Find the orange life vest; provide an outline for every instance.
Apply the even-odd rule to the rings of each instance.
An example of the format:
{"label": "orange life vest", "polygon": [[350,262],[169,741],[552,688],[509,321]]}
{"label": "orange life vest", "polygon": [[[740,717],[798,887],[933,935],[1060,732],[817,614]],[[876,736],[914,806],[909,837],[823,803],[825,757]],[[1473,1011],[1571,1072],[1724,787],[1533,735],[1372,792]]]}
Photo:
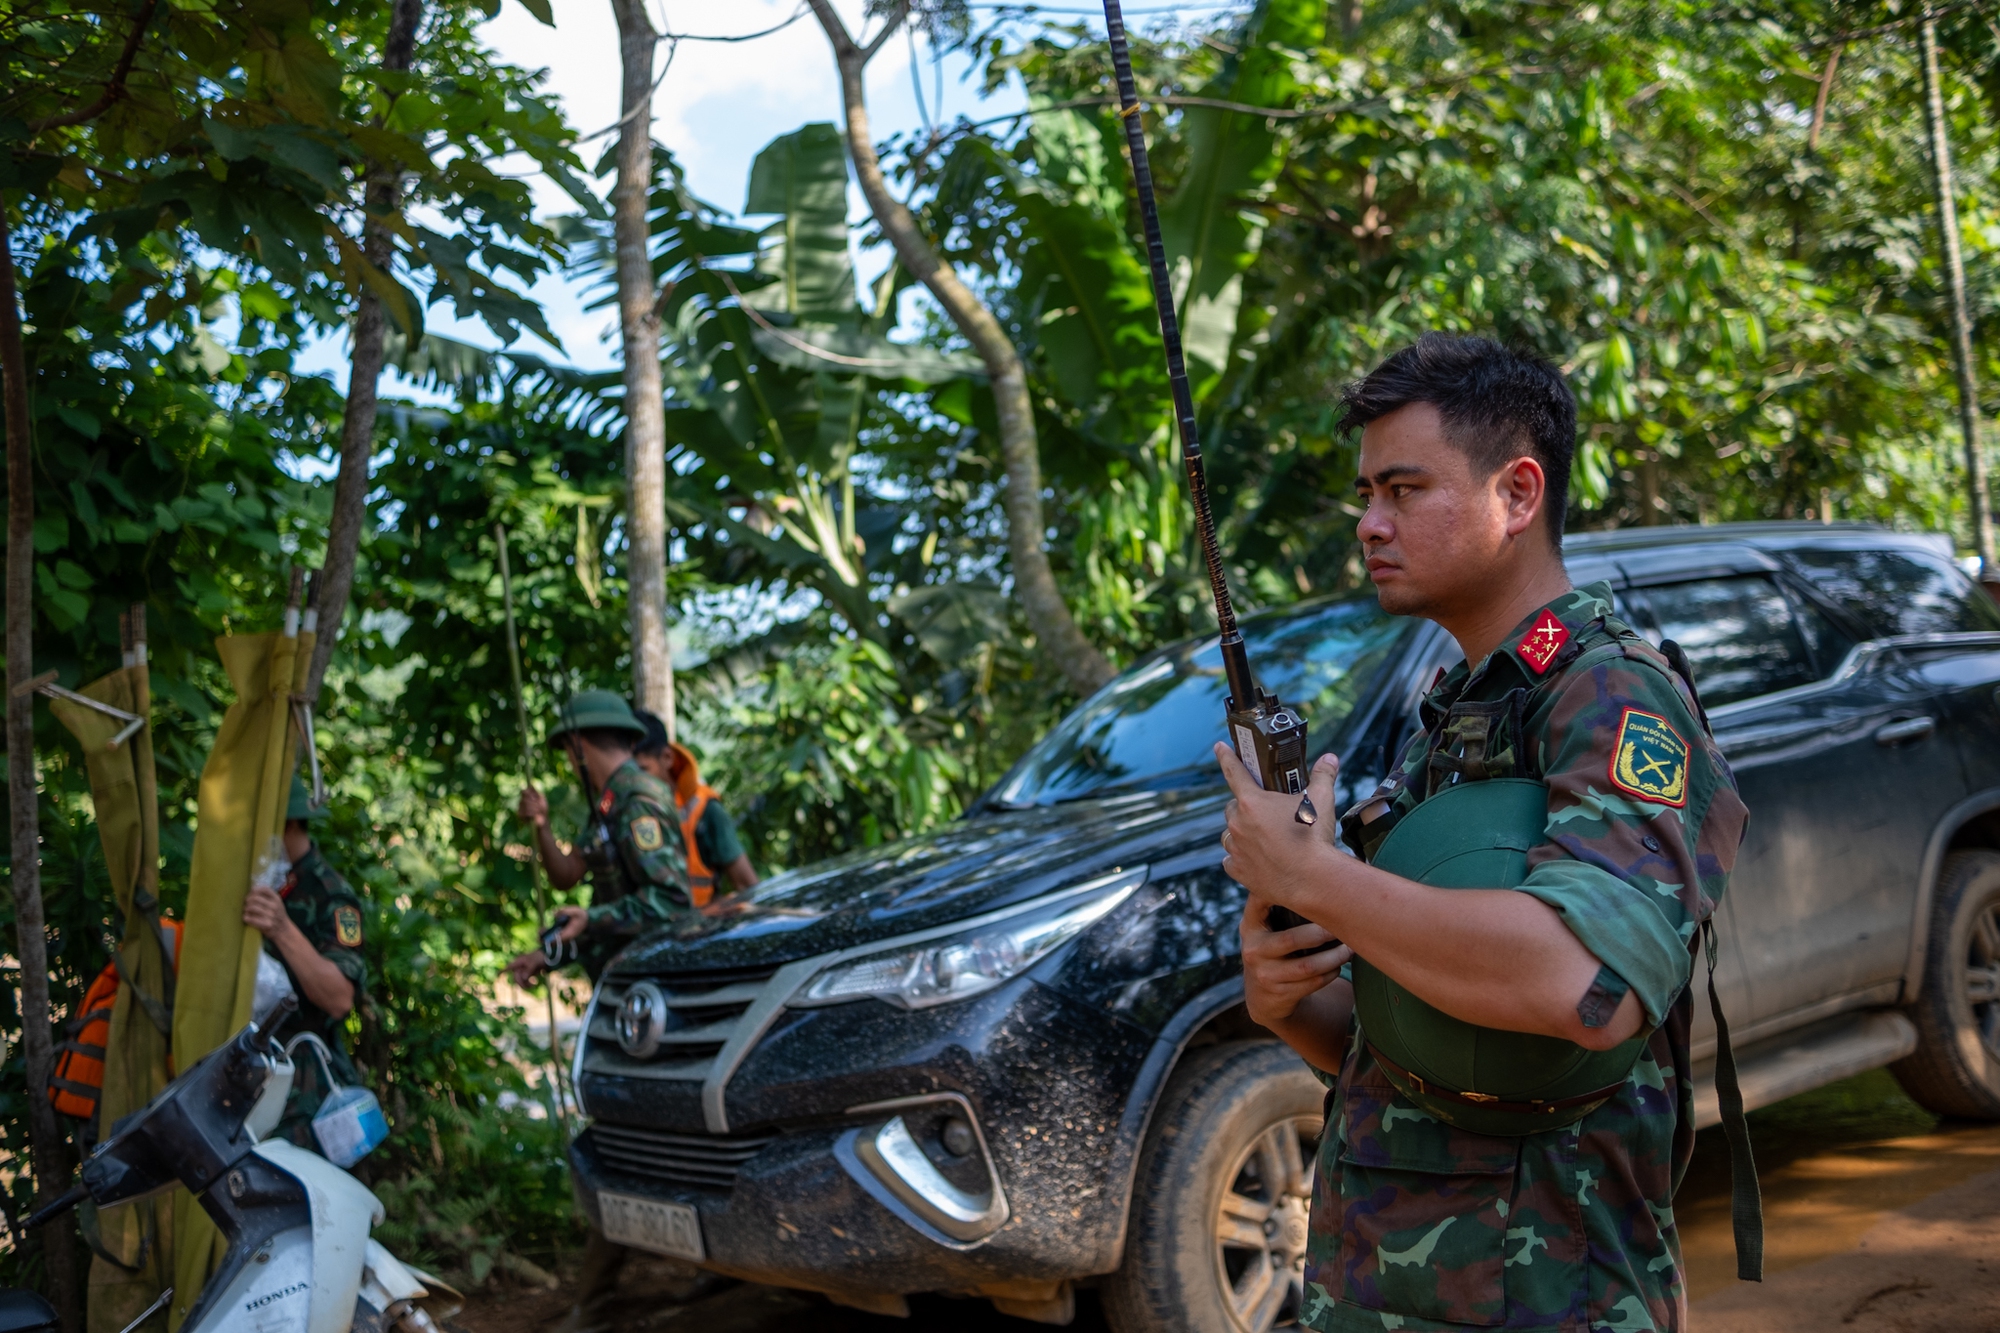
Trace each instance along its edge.
{"label": "orange life vest", "polygon": [[676,795],[686,856],[691,904],[698,909],[706,906],[714,897],[716,879],[715,870],[707,866],[700,855],[697,843],[697,828],[708,805],[718,794],[700,779],[698,766],[692,753],[677,743],[670,742],[670,748],[679,764],[676,780]]}
{"label": "orange life vest", "polygon": [[701,858],[697,843],[697,828],[709,802],[716,798],[717,793],[705,784],[697,784],[693,796],[681,804],[681,826],[686,852],[691,902],[697,909],[705,906],[713,899],[716,880],[715,873]]}
{"label": "orange life vest", "polygon": [[[59,1051],[46,1089],[53,1105],[59,1113],[86,1121],[96,1116],[105,1073],[105,1058],[111,1020],[118,990],[123,981],[115,958],[98,975],[87,990],[78,1011],[68,1025],[70,1036]],[[183,922],[164,918],[158,922],[163,933],[171,937],[170,966],[177,970]]]}

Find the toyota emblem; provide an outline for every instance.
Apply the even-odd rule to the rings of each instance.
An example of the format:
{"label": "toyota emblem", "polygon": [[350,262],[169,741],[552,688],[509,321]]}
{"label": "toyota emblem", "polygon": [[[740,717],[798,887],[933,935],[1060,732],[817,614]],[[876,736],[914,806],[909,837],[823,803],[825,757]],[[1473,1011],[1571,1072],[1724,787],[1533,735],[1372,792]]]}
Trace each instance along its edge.
{"label": "toyota emblem", "polygon": [[654,982],[642,981],[632,986],[623,999],[617,1015],[617,1029],[620,1046],[627,1055],[636,1059],[648,1059],[656,1053],[664,1030],[668,1011],[665,995]]}

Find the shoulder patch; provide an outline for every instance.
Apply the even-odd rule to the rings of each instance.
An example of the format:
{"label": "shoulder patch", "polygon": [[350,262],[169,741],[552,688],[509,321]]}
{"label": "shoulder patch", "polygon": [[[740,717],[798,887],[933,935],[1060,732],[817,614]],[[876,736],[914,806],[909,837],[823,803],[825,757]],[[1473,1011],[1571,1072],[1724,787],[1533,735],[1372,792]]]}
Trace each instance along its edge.
{"label": "shoulder patch", "polygon": [[1545,608],[1518,645],[1517,652],[1537,673],[1545,673],[1558,653],[1570,637],[1570,631],[1552,612]]}
{"label": "shoulder patch", "polygon": [[355,948],[362,943],[363,936],[361,915],[358,909],[350,904],[335,905],[333,912],[336,942],[342,947]]}
{"label": "shoulder patch", "polygon": [[664,844],[664,835],[660,821],[652,815],[643,815],[632,820],[628,826],[634,846],[641,852],[650,852],[659,850]]}
{"label": "shoulder patch", "polygon": [[1627,706],[1621,717],[1610,758],[1609,781],[1618,789],[1643,800],[1676,807],[1684,806],[1687,799],[1689,746],[1667,720],[1657,715]]}

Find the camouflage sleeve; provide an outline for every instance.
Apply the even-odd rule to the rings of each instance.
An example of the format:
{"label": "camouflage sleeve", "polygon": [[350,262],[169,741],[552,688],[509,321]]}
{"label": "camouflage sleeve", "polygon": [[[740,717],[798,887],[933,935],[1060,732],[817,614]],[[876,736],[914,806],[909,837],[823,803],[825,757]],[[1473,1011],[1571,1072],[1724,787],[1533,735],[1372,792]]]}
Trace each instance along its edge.
{"label": "camouflage sleeve", "polygon": [[632,879],[632,891],[611,902],[589,908],[591,928],[630,929],[670,920],[686,909],[688,900],[686,860],[678,823],[666,808],[649,796],[638,792],[622,802],[611,818],[611,830],[621,860]]}
{"label": "camouflage sleeve", "polygon": [[1623,655],[1575,667],[1549,705],[1539,740],[1543,773],[1549,787],[1548,841],[1528,853],[1529,875],[1520,889],[1549,904],[1604,967],[1578,1007],[1585,1024],[1602,1025],[1628,988],[1637,993],[1650,1022],[1659,1025],[1690,976],[1690,937],[1720,901],[1748,818],[1728,768],[1698,723],[1680,686],[1646,648],[1628,646]]}
{"label": "camouflage sleeve", "polygon": [[367,969],[363,948],[365,909],[358,896],[344,878],[329,870],[326,879],[325,922],[313,938],[322,956],[332,963],[352,984],[356,1004],[365,992]]}

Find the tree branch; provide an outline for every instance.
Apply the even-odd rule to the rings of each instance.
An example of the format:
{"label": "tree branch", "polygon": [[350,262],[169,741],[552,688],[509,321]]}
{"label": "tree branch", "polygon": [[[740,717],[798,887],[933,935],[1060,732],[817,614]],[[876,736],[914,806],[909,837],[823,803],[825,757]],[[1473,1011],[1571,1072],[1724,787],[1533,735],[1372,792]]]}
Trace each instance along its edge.
{"label": "tree branch", "polygon": [[1961,0],[1957,3],[1933,7],[1920,6],[1918,12],[1887,22],[1869,27],[1843,31],[1809,42],[1805,49],[1810,51],[1833,45],[1844,45],[1860,39],[1884,35],[1930,20],[1934,20],[1963,10],[1984,8],[1986,0]]}
{"label": "tree branch", "polygon": [[94,102],[74,111],[28,123],[30,136],[52,129],[82,124],[100,115],[124,95],[125,83],[136,58],[144,34],[157,8],[158,0],[145,0],[102,95]]}
{"label": "tree branch", "polygon": [[834,50],[837,62],[843,64],[858,54],[859,50],[838,14],[829,5],[819,0],[809,0],[813,12],[825,31]]}
{"label": "tree branch", "polygon": [[[378,410],[379,377],[384,365],[387,316],[380,298],[364,287],[358,295],[347,398],[343,415],[339,464],[325,555],[318,582],[319,606],[317,634],[304,691],[309,706],[318,699],[350,598],[362,533],[366,523],[369,469]],[[386,272],[393,259],[393,239],[388,223],[400,207],[401,188],[394,172],[378,166],[369,176],[364,195],[363,251],[367,261]],[[383,47],[382,68],[404,72],[413,64],[415,39],[422,20],[424,0],[393,0],[389,30]]]}
{"label": "tree branch", "polygon": [[874,39],[860,50],[860,61],[864,65],[874,57],[889,37],[904,24],[908,16],[909,6],[908,0],[898,0],[896,7],[885,20],[884,26]]}
{"label": "tree branch", "polygon": [[1829,97],[1844,49],[1844,44],[1834,47],[1826,63],[1820,80],[1808,137],[1808,149],[1812,152],[1818,151],[1824,125]]}
{"label": "tree branch", "polygon": [[1025,367],[1006,330],[926,237],[910,210],[888,187],[870,132],[863,77],[867,59],[908,16],[907,0],[898,4],[867,49],[856,46],[828,0],[808,0],[835,51],[840,80],[848,154],[871,213],[905,269],[931,292],[985,364],[998,422],[999,445],[1007,481],[1002,495],[1016,595],[1046,654],[1079,693],[1089,693],[1112,678],[1116,670],[1081,631],[1062,596],[1045,551],[1038,436]]}

